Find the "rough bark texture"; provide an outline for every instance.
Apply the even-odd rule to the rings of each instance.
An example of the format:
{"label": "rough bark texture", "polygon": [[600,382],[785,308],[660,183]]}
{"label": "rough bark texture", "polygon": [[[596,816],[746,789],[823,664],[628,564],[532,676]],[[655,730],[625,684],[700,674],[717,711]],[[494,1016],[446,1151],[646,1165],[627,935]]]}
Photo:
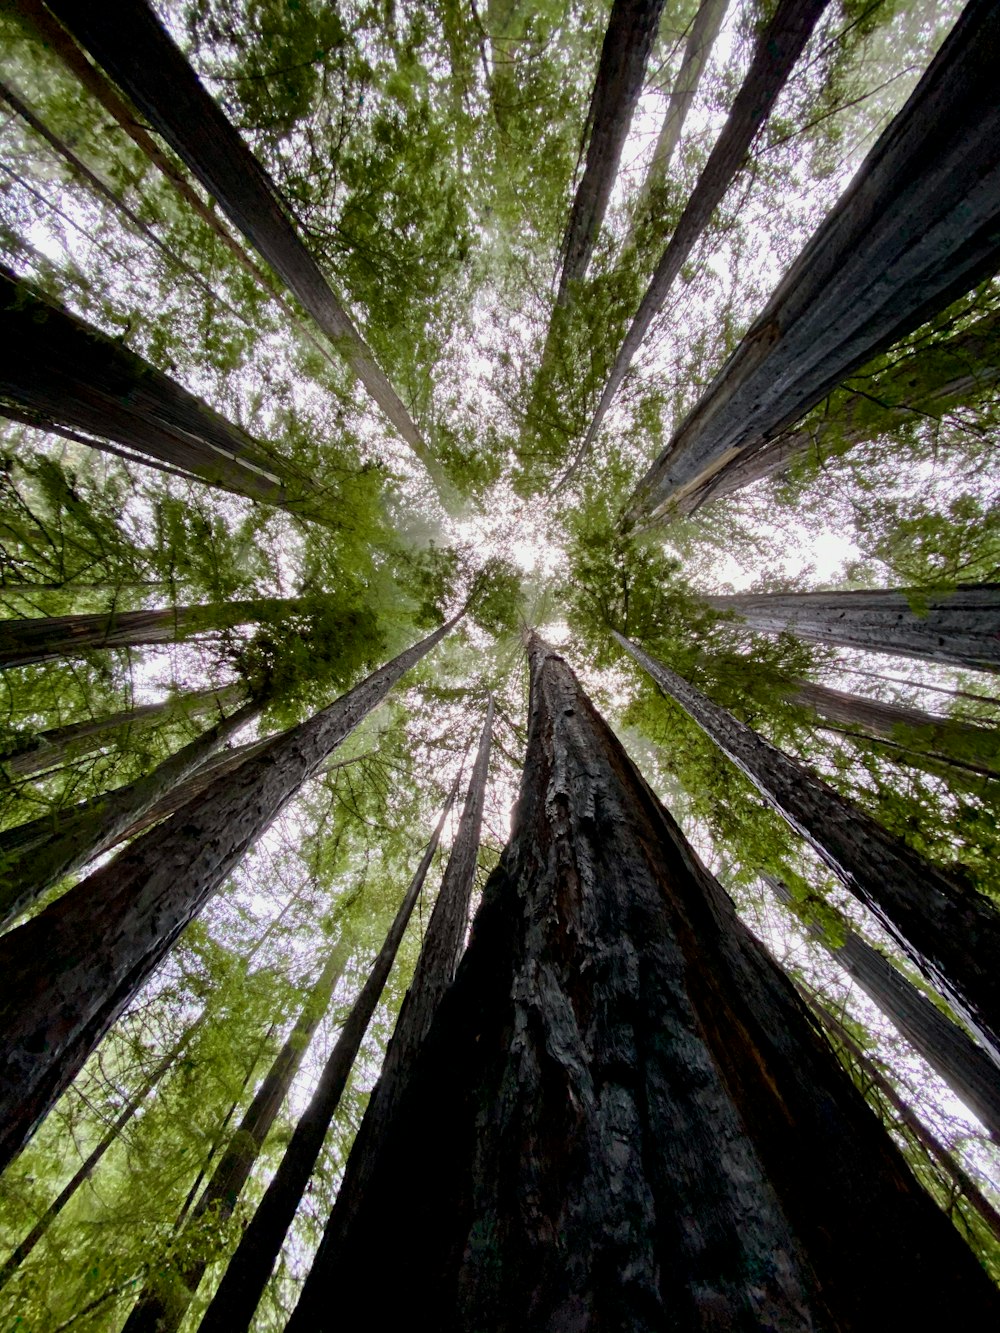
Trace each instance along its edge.
{"label": "rough bark texture", "polygon": [[790,984],[744,927],[559,657],[534,640],[528,750],[512,840],[488,884],[468,949],[424,1044],[407,1070],[397,1111],[370,1153],[368,1185],[360,1198],[350,1191],[360,1149],[352,1151],[337,1207],[287,1333],[315,1333],[363,1322],[377,1280],[379,1326],[404,1327],[417,1309],[423,1325],[440,1333],[629,1330],[867,1329],[874,1309],[892,1309],[900,1321],[947,1322],[952,1301],[972,1299],[976,1320],[997,1319],[998,1295],[947,1221],[918,1186],[822,1039]]}
{"label": "rough bark texture", "polygon": [[995,271],[1000,261],[1000,84],[995,76],[1000,53],[1000,11],[993,0],[970,0],[953,30],[900,113],[882,135],[841,200],[799,256],[746,336],[636,489],[626,518],[629,523],[651,523],[742,453],[757,450],[796,421],[846,377]]}
{"label": "rough bark texture", "polygon": [[749,778],[760,792],[809,843],[851,891],[873,913],[903,951],[975,1031],[995,1061],[1000,1065],[1000,915],[983,895],[958,888],[950,879],[891,835],[868,814],[820,780],[803,765],[782,752],[617,631],[614,638],[689,715]]}
{"label": "rough bark texture", "polygon": [[282,505],[288,502],[287,482],[300,492],[306,487],[290,465],[282,463],[263,445],[135,353],[28,286],[0,264],[0,331],[6,350],[0,365],[0,412],[48,429],[52,423],[113,441],[178,468],[201,480],[259,501]]}
{"label": "rough bark texture", "polygon": [[304,245],[272,180],[211,96],[144,0],[119,0],[112,10],[83,0],[48,0],[47,6],[120,87],[218,203],[228,218],[270,265],[343,356],[371,396],[421,460],[429,456],[427,448],[403,404]]}
{"label": "rough bark texture", "polygon": [[[989,1056],[880,953],[849,928],[841,945],[832,944],[819,928],[806,921],[809,931],[834,957],[903,1036],[949,1086],[954,1093],[980,1121],[994,1140],[1000,1143],[1000,1072]],[[792,901],[792,895],[781,881],[770,876],[762,876],[775,895],[787,907]]]}
{"label": "rough bark texture", "polygon": [[154,972],[175,941],[308,778],[317,772],[327,757],[385,696],[400,677],[438,642],[456,622],[455,618],[378,670],[313,718],[282,734],[231,773],[216,779],[208,789],[26,924],[0,937],[0,1170],[13,1158],[129,1001]]}
{"label": "rough bark texture", "polygon": [[816,683],[801,681],[790,694],[793,701],[817,713],[820,717],[897,743],[908,753],[922,754],[986,777],[1000,777],[1000,732],[995,728],[935,716],[915,707],[887,703],[836,690]]}
{"label": "rough bark texture", "polygon": [[841,455],[857,445],[876,439],[880,434],[929,419],[937,420],[958,406],[974,402],[995,391],[1000,374],[1000,313],[993,313],[950,338],[906,353],[888,368],[875,376],[848,381],[832,395],[822,416],[804,426],[770,438],[765,449],[741,453],[676,501],[676,513],[688,515],[710,500],[720,499],[758,480],[783,471],[799,459],[812,454],[822,459]]}
{"label": "rough bark texture", "polygon": [[300,1120],[278,1168],[223,1277],[199,1327],[199,1333],[239,1333],[248,1328],[314,1168],[365,1033],[383,991],[408,922],[427,875],[458,787],[456,782],[368,978],[347,1019],[310,1102]]}
{"label": "rough bark texture", "polygon": [[261,713],[262,703],[252,699],[227,718],[222,719],[163,761],[152,772],[108,793],[72,820],[60,821],[60,825],[43,844],[34,843],[20,852],[0,853],[0,928],[5,928],[35,903],[51,887],[114,846],[175,787],[197,772],[222,745]]}
{"label": "rough bark texture", "polygon": [[0,621],[0,669],[48,661],[89,649],[125,648],[171,643],[198,633],[220,630],[278,617],[301,608],[300,599],[263,598],[204,605],[194,605],[122,612],[107,612],[48,617],[33,617]]}
{"label": "rough bark texture", "polygon": [[969,584],[942,591],[926,588],[793,593],[739,594],[704,598],[705,603],[716,610],[736,612],[754,630],[773,633],[790,632],[802,639],[913,658],[984,671],[1000,672],[1000,584]]}
{"label": "rough bark texture", "polygon": [[661,310],[674,280],[744,162],[754,140],[764,123],[829,0],[781,0],[757,43],[752,63],[724,126],[668,244],[619,351],[597,409],[571,471],[575,469],[592,446],[609,407],[656,314]]}
{"label": "rough bark texture", "polygon": [[567,304],[569,284],[584,279],[619,167],[620,158],[639,96],[665,0],[614,0],[603,44],[587,122],[590,132],[585,169],[576,192],[562,248],[562,265],[557,300],[558,305]]}

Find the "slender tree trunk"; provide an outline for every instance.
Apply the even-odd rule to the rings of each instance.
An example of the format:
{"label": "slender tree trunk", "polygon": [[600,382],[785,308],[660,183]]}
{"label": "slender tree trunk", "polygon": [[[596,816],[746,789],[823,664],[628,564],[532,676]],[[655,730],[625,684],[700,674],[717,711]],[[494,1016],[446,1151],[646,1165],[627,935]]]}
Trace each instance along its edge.
{"label": "slender tree trunk", "polygon": [[370,1320],[374,1290],[379,1327],[405,1327],[415,1310],[435,1333],[537,1329],[726,1330],[866,1329],[873,1310],[891,1308],[901,1323],[945,1327],[957,1302],[974,1301],[973,1323],[996,1321],[1000,1298],[973,1257],[917,1182],[836,1061],[791,985],[746,929],[558,656],[535,638],[530,645],[532,688],[528,749],[511,842],[487,885],[468,950],[405,1079],[393,1118],[367,1150],[366,1189],[355,1195],[361,1149],[355,1145],[331,1221],[287,1333],[317,1333]]}
{"label": "slender tree trunk", "polygon": [[840,662],[836,664],[837,669],[868,678],[944,695],[953,698],[964,699],[1000,707],[1000,698],[965,690],[929,684],[925,681],[918,682],[877,672],[869,671]]}
{"label": "slender tree trunk", "polygon": [[562,264],[557,300],[559,307],[568,304],[570,284],[584,279],[611,194],[631,120],[642,89],[646,70],[665,0],[614,0],[609,18],[587,120],[589,136],[585,169],[575,196],[562,247]]}
{"label": "slender tree trunk", "polygon": [[887,703],[839,691],[816,683],[800,681],[789,694],[793,702],[813,711],[823,719],[853,727],[897,743],[909,754],[923,755],[986,777],[1000,777],[1000,730],[932,715],[914,707]]}
{"label": "slender tree trunk", "polygon": [[232,628],[243,624],[264,621],[301,608],[302,599],[261,598],[249,600],[121,612],[107,612],[60,616],[22,618],[0,621],[0,669],[48,661],[89,649],[127,648],[176,642],[195,634]]}
{"label": "slender tree trunk", "polygon": [[266,447],[132,351],[34,290],[4,266],[0,266],[0,331],[7,349],[0,365],[0,412],[46,429],[53,424],[105,438],[176,467],[205,482],[263,502],[282,505],[288,502],[287,484],[298,490],[308,489],[292,467],[277,460]]}
{"label": "slender tree trunk", "polygon": [[674,699],[747,776],[760,792],[809,843],[858,899],[871,910],[896,943],[978,1035],[994,1060],[1000,1065],[1000,915],[984,896],[957,888],[947,876],[887,832],[876,820],[763,738],[628,639],[613,630],[616,640],[670,697]]}
{"label": "slender tree trunk", "polygon": [[247,724],[259,716],[264,703],[252,698],[229,717],[220,720],[159,764],[152,772],[107,794],[91,807],[66,821],[42,844],[34,843],[21,852],[5,855],[0,863],[0,928],[5,928],[40,899],[48,889],[110,849],[180,784],[200,770],[208,758]]}
{"label": "slender tree trunk", "polygon": [[703,598],[711,609],[736,613],[755,631],[773,633],[789,632],[805,640],[924,660],[974,670],[1000,672],[1000,584],[965,584],[949,590],[922,589],[866,590],[824,592],[737,594]]}
{"label": "slender tree trunk", "polygon": [[197,716],[205,712],[235,704],[245,692],[243,687],[236,685],[217,690],[210,689],[172,697],[157,703],[144,705],[104,716],[55,728],[39,733],[28,745],[0,756],[0,762],[11,777],[27,777],[46,770],[59,767],[102,748],[118,733],[126,731],[130,734],[152,727],[180,716]]}
{"label": "slender tree trunk", "polygon": [[955,1096],[979,1119],[993,1140],[1000,1142],[1000,1072],[986,1053],[878,951],[848,928],[842,944],[834,945],[820,928],[800,912],[784,882],[764,874],[763,879],[781,903],[803,919],[812,936],[827,949],[910,1044],[950,1087]]}
{"label": "slender tree trunk", "polygon": [[407,411],[370,350],[305,247],[273,181],[213,99],[144,0],[119,0],[112,13],[81,0],[47,0],[47,6],[112,78],[216,200],[227,217],[275,271],[351,367],[373,399],[423,462],[430,453]]}
{"label": "slender tree trunk", "polygon": [[[381,996],[411,914],[421,890],[457,789],[455,785],[371,972],[348,1017],[311,1100],[299,1122],[279,1167],[226,1269],[222,1281],[199,1326],[199,1333],[236,1333],[249,1327],[316,1163],[371,1018]],[[471,826],[464,820],[470,804],[467,799],[456,850]],[[433,915],[427,939],[435,928]]]}
{"label": "slender tree trunk", "polygon": [[776,11],[758,40],[751,65],[724,126],[661,259],[616,358],[597,410],[564,481],[573,475],[593,445],[606,414],[652,322],[663,305],[675,279],[748,156],[753,141],[765,123],[796,62],[830,0],[779,0]]}
{"label": "slender tree trunk", "polygon": [[885,130],[844,195],[799,256],[748,333],[635,490],[626,518],[628,524],[649,524],[663,517],[690,492],[700,491],[717,471],[765,448],[852,373],[993,273],[1000,262],[1000,89],[996,77],[996,54],[1000,44],[1000,11],[993,0],[971,0],[901,112]]}
{"label": "slender tree trunk", "polygon": [[217,778],[208,789],[30,921],[0,939],[0,1169],[14,1157],[128,1003],[157,968],[185,927],[194,919],[302,785],[394,686],[457,622],[457,616],[375,672],[311,719],[280,735],[231,774]]}

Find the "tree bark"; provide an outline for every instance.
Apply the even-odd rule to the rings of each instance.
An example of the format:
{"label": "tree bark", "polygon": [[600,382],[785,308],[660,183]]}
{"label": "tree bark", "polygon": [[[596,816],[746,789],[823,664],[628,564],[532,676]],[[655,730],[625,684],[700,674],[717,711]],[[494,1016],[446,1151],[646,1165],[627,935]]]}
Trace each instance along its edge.
{"label": "tree bark", "polygon": [[947,591],[925,588],[821,592],[740,594],[704,597],[704,602],[714,610],[735,612],[755,631],[773,633],[789,632],[804,640],[914,658],[972,670],[1000,672],[1000,584],[966,584]]}
{"label": "tree bark", "polygon": [[978,1035],[994,1061],[1000,1064],[1000,915],[983,895],[958,888],[947,876],[896,839],[862,809],[832,789],[798,761],[785,754],[615,630],[614,638],[671,698],[682,707],[828,865],[865,907],[869,908],[904,953]]}
{"label": "tree bark", "polygon": [[159,764],[153,771],[109,793],[74,818],[59,822],[59,826],[43,844],[33,843],[20,853],[0,855],[0,928],[6,928],[38,901],[47,890],[116,845],[118,841],[177,786],[196,773],[215,752],[262,711],[263,702],[252,698],[227,718],[223,718]]}
{"label": "tree bark", "polygon": [[777,9],[758,40],[749,71],[737,95],[726,122],[661,259],[619,351],[593,419],[565,480],[572,476],[591,448],[606,414],[656,314],[660,311],[675,279],[748,156],[753,141],[765,123],[796,61],[830,0],[779,0]]}
{"label": "tree bark", "polygon": [[577,189],[562,246],[562,265],[556,304],[562,306],[568,304],[570,284],[584,279],[607,207],[634,110],[642,90],[646,70],[665,0],[614,0],[609,18],[587,120],[590,133],[584,173]]}
{"label": "tree bark", "polygon": [[182,716],[194,717],[205,712],[235,704],[245,692],[241,686],[231,686],[221,689],[210,689],[171,697],[158,703],[143,705],[101,717],[53,728],[39,733],[29,744],[0,756],[0,763],[11,777],[23,778],[60,766],[103,748],[117,733],[126,731],[130,734]]}
{"label": "tree bark", "polygon": [[[291,466],[275,459],[270,450],[142,358],[31,287],[0,264],[0,332],[7,350],[0,366],[0,412],[47,430],[53,424],[111,440],[136,452],[174,466],[208,484],[269,504],[288,505],[290,486],[297,492],[309,489]],[[87,441],[101,449],[100,438]]]}
{"label": "tree bark", "polygon": [[852,373],[993,273],[1000,262],[1000,91],[995,74],[1000,42],[1000,11],[992,0],[971,0],[901,112],[885,130],[844,195],[799,256],[748,333],[635,490],[625,520],[628,525],[654,523],[691,492],[703,488],[716,471],[768,445]]}
{"label": "tree bark", "polygon": [[217,202],[227,217],[275,271],[350,366],[369,393],[422,462],[430,459],[428,448],[399,397],[303,243],[273,181],[202,84],[184,56],[143,0],[120,0],[112,13],[81,0],[47,0],[47,7],[114,80]]}
{"label": "tree bark", "polygon": [[901,746],[906,753],[928,757],[985,777],[1000,778],[1000,730],[936,716],[914,707],[887,703],[836,690],[813,682],[801,681],[789,692],[792,701],[832,722],[860,728],[863,732],[887,739]]}
{"label": "tree bark", "polygon": [[13,1159],[115,1020],[160,964],[181,932],[198,914],[307,779],[316,773],[330,754],[385,697],[394,684],[458,622],[456,616],[308,720],[280,735],[230,774],[217,778],[208,789],[28,922],[0,939],[0,1169]]}
{"label": "tree bark", "polygon": [[952,1021],[879,952],[848,928],[842,944],[836,945],[795,904],[786,884],[772,876],[761,876],[779,901],[802,919],[813,938],[824,946],[917,1052],[948,1085],[954,1094],[980,1121],[993,1140],[1000,1143],[1000,1071],[983,1049]]}
{"label": "tree bark", "polygon": [[[199,1333],[237,1333],[248,1328],[316,1163],[366,1031],[382,993],[411,914],[424,883],[457,790],[456,782],[371,972],[348,1017],[311,1100],[295,1130],[281,1163],[226,1269],[221,1282],[199,1326]],[[433,930],[433,916],[427,937]]]}
{"label": "tree bark", "polygon": [[248,600],[122,612],[107,612],[48,617],[19,618],[0,621],[0,669],[43,662],[91,649],[127,648],[176,642],[196,634],[232,628],[243,624],[265,621],[302,608],[302,599],[261,598]]}
{"label": "tree bark", "polygon": [[377,1142],[367,1142],[368,1188],[355,1196],[360,1148],[351,1154],[336,1208],[287,1333],[318,1333],[371,1319],[371,1292],[378,1290],[378,1325],[403,1328],[414,1312],[439,1333],[536,1329],[725,1330],[866,1328],[873,1309],[892,1308],[901,1321],[947,1324],[954,1302],[972,1297],[978,1320],[996,1319],[1000,1299],[968,1250],[921,1188],[836,1061],[789,982],[745,928],[560,658],[535,637],[531,644],[531,715],[527,755],[511,841],[489,881],[463,961],[405,1078],[394,1116]]}

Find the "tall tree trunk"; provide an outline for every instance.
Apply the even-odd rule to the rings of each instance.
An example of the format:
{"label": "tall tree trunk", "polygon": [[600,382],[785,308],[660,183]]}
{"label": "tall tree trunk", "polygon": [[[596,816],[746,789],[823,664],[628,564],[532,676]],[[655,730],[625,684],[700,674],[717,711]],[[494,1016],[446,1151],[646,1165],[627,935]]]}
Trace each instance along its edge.
{"label": "tall tree trunk", "polygon": [[528,747],[512,838],[488,884],[466,953],[422,1046],[405,1070],[395,1113],[377,1140],[364,1143],[366,1189],[356,1194],[362,1146],[353,1149],[333,1216],[287,1333],[320,1333],[371,1318],[371,1292],[377,1290],[380,1327],[404,1327],[414,1311],[438,1333],[535,1329],[725,1330],[866,1328],[875,1309],[891,1308],[902,1323],[946,1326],[956,1302],[974,1301],[975,1320],[996,1321],[1000,1297],[947,1221],[906,1170],[899,1154],[833,1057],[792,986],[747,930],[561,660],[535,637],[530,646],[532,689]]}
{"label": "tall tree trunk", "polygon": [[830,0],[780,0],[773,16],[759,37],[749,71],[735,99],[726,122],[662,256],[645,295],[623,341],[594,416],[564,482],[573,475],[593,445],[606,414],[652,322],[663,305],[675,279],[747,157],[754,140],[765,123],[796,62]]}
{"label": "tall tree trunk", "polygon": [[703,598],[711,609],[737,613],[753,631],[773,633],[789,632],[804,640],[902,656],[980,671],[1000,672],[1000,584],[966,584],[945,591],[926,588],[789,593],[747,593]]}
{"label": "tall tree trunk", "polygon": [[334,346],[341,352],[366,389],[422,462],[430,458],[429,450],[393,387],[303,243],[273,181],[211,96],[144,0],[119,0],[113,14],[80,0],[47,0],[47,6],[112,78],[216,200],[227,217],[276,272]]}
{"label": "tall tree trunk", "polygon": [[577,189],[562,246],[562,263],[557,300],[559,307],[568,303],[570,284],[584,279],[611,194],[631,120],[642,89],[646,69],[665,0],[613,0],[587,119],[589,134],[585,169]]}
{"label": "tall tree trunk", "polygon": [[744,453],[708,477],[700,487],[689,489],[676,503],[676,513],[690,514],[709,501],[722,498],[764,477],[779,473],[801,458],[812,455],[824,459],[837,456],[888,431],[941,417],[957,407],[980,399],[994,389],[1000,376],[1000,312],[994,312],[947,339],[935,341],[907,352],[886,369],[873,376],[850,379],[832,394],[821,417],[771,438],[766,449]]}
{"label": "tall tree trunk", "polygon": [[881,136],[844,195],[795,261],[758,319],[634,491],[625,522],[647,524],[663,517],[690,492],[701,490],[720,469],[766,447],[852,373],[993,273],[1000,263],[1000,89],[996,77],[996,55],[1000,45],[1000,11],[993,0],[971,0],[904,107]]}
{"label": "tall tree trunk", "polygon": [[383,698],[404,673],[433,648],[458,620],[456,616],[307,721],[274,738],[271,743],[135,842],[33,919],[0,939],[0,1170],[18,1152],[115,1020],[160,964],[181,932],[198,914],[302,785]]}
{"label": "tall tree trunk", "polygon": [[1000,777],[1000,731],[993,728],[935,716],[915,707],[886,703],[833,689],[813,682],[801,681],[789,692],[791,700],[832,722],[859,728],[864,732],[898,743],[908,754],[923,755],[986,777]]}
{"label": "tall tree trunk", "polygon": [[231,628],[248,623],[264,621],[301,608],[302,599],[261,598],[247,600],[121,612],[107,612],[47,617],[18,618],[0,621],[0,669],[48,661],[89,649],[127,648],[176,642],[192,635]]}
{"label": "tall tree trunk", "polygon": [[[232,1258],[199,1327],[199,1333],[237,1333],[249,1327],[318,1158],[369,1023],[383,991],[408,922],[424,882],[457,789],[456,783],[370,974],[347,1019],[310,1102],[297,1125],[286,1152]],[[461,867],[466,865],[465,847],[458,851],[471,826],[465,817],[473,797],[471,788],[449,866],[457,851]],[[426,939],[430,940],[435,928],[433,915]],[[446,890],[443,882],[438,902]]]}
{"label": "tall tree trunk", "polygon": [[[296,1022],[257,1091],[190,1216],[192,1226],[202,1217],[210,1215],[213,1228],[231,1217],[265,1141],[282,1108],[318,1026],[326,1011],[350,953],[350,941],[343,936],[331,951],[317,981],[313,985]],[[122,1329],[122,1333],[171,1333],[178,1328],[211,1260],[209,1252],[183,1266],[169,1290],[148,1281]]]}
{"label": "tall tree trunk", "polygon": [[[207,483],[266,503],[286,505],[290,492],[308,491],[308,486],[291,465],[275,458],[272,451],[135,353],[37,291],[0,264],[0,332],[7,350],[0,366],[0,413],[46,428],[54,424],[107,439],[174,466]],[[87,441],[100,448],[100,438]]]}
{"label": "tall tree trunk", "polygon": [[803,920],[812,936],[826,948],[910,1044],[950,1087],[955,1096],[978,1118],[994,1141],[1000,1142],[1000,1072],[988,1055],[878,951],[848,927],[842,944],[833,944],[820,927],[794,905],[793,896],[782,881],[766,874],[762,878],[781,903]]}
{"label": "tall tree trunk", "polygon": [[802,764],[782,752],[616,630],[613,636],[668,696],[677,702],[753,783],[761,793],[810,844],[864,906],[869,908],[902,950],[976,1032],[995,1061],[1000,1065],[1000,915],[983,895],[958,888],[945,874],[904,845],[857,805],[837,793]]}
{"label": "tall tree trunk", "polygon": [[39,733],[30,743],[0,756],[0,763],[11,777],[27,777],[46,770],[59,767],[102,748],[120,732],[134,733],[180,717],[197,716],[205,712],[235,704],[246,691],[240,685],[193,692],[81,722],[68,724]]}
{"label": "tall tree trunk", "polygon": [[199,771],[213,754],[247,724],[259,716],[264,702],[252,698],[227,718],[223,718],[159,764],[153,771],[105,795],[94,805],[67,820],[42,844],[34,843],[20,853],[4,854],[0,860],[0,928],[5,928],[40,899],[47,890],[116,845],[121,838],[179,784]]}

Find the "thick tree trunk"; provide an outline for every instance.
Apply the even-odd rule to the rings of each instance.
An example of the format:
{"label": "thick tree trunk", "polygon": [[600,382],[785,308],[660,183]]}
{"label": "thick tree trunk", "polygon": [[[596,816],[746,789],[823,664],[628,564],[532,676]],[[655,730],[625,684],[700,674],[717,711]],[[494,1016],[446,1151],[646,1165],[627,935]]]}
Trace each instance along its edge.
{"label": "thick tree trunk", "polygon": [[983,895],[959,888],[944,874],[888,833],[876,820],[701,693],[695,687],[615,631],[615,639],[671,698],[677,702],[753,783],[761,793],[810,844],[864,906],[870,909],[902,950],[979,1036],[993,1059],[1000,1065],[1000,915]]}
{"label": "thick tree trunk", "polygon": [[[984,1126],[991,1138],[1000,1143],[1000,1071],[986,1053],[879,952],[848,928],[842,944],[834,945],[816,924],[803,917],[810,934],[823,945],[905,1038]],[[782,904],[801,916],[785,883],[766,874],[762,878]]]}
{"label": "thick tree trunk", "polygon": [[30,921],[0,939],[0,1169],[14,1157],[128,1003],[151,976],[185,927],[192,921],[307,779],[316,773],[330,754],[383,699],[403,674],[437,644],[460,618],[456,617],[368,677],[316,716],[279,736],[234,771],[215,780],[204,792]]}
{"label": "thick tree trunk", "polygon": [[[291,466],[276,460],[266,447],[125,346],[33,290],[6,267],[0,265],[0,331],[6,350],[0,365],[0,412],[44,429],[54,424],[107,439],[173,466],[205,482],[265,503],[288,504],[287,484],[299,492],[309,489]],[[100,449],[100,438],[88,441]]]}
{"label": "thick tree trunk", "polygon": [[724,126],[661,259],[619,351],[593,419],[566,478],[573,474],[594,443],[606,414],[652,322],[663,305],[675,279],[747,157],[752,144],[767,119],[796,61],[830,0],[779,0],[776,11],[758,40],[751,65]]}
{"label": "thick tree trunk", "polygon": [[196,634],[222,630],[275,618],[301,608],[301,599],[262,598],[249,600],[133,611],[23,618],[0,621],[0,670],[48,661],[90,649],[128,648],[176,642]]}
{"label": "thick tree trunk", "polygon": [[376,1141],[365,1142],[367,1188],[355,1195],[362,1146],[352,1151],[335,1211],[287,1333],[314,1333],[364,1322],[377,1276],[379,1326],[405,1327],[414,1309],[436,1333],[538,1329],[731,1330],[867,1329],[874,1309],[892,1308],[901,1322],[947,1323],[956,1302],[972,1298],[976,1320],[996,1320],[1000,1298],[949,1224],[908,1173],[901,1158],[836,1061],[790,984],[746,929],[558,656],[535,639],[531,644],[532,688],[528,749],[511,842],[488,884],[468,949],[423,1045],[407,1068],[394,1116]]}
{"label": "thick tree trunk", "polygon": [[[279,1167],[228,1265],[221,1282],[199,1326],[199,1333],[239,1333],[248,1328],[312,1173],[374,1010],[381,996],[411,914],[424,883],[457,790],[456,782],[371,972],[348,1017],[311,1100],[299,1122]],[[465,821],[470,793],[455,849],[470,826]],[[427,938],[434,930],[433,917]]]}
{"label": "thick tree trunk", "polygon": [[134,733],[180,717],[194,717],[211,710],[235,705],[246,691],[237,685],[217,690],[211,689],[190,693],[81,722],[69,724],[39,733],[28,745],[0,756],[0,764],[11,777],[23,778],[66,764],[102,748],[120,732]]}
{"label": "thick tree trunk", "polygon": [[767,446],[853,372],[994,272],[1000,262],[1000,85],[995,77],[1000,44],[1000,11],[993,0],[971,0],[905,106],[881,136],[843,197],[799,256],[748,333],[636,489],[625,521],[632,524],[654,523],[691,492],[701,490],[719,469]]}
{"label": "thick tree trunk", "polygon": [[836,690],[816,683],[801,681],[789,693],[793,701],[826,719],[896,743],[907,755],[924,756],[985,777],[1000,777],[1000,733],[997,729],[935,716],[915,707],[887,703]]}
{"label": "thick tree trunk", "polygon": [[[324,1016],[350,953],[350,940],[341,937],[312,988],[300,1014],[214,1170],[190,1217],[192,1225],[208,1214],[214,1227],[231,1217],[265,1141],[282,1108],[320,1021]],[[145,1286],[121,1333],[173,1333],[179,1326],[212,1258],[207,1252],[203,1257],[184,1266],[169,1289],[164,1291],[162,1282]]]}
{"label": "thick tree trunk", "polygon": [[804,640],[902,656],[980,671],[1000,672],[1000,584],[971,584],[941,591],[926,588],[790,593],[769,593],[711,596],[703,599],[712,609],[737,613],[753,631],[772,633],[789,632]]}
{"label": "thick tree trunk", "polygon": [[229,717],[220,720],[159,764],[153,771],[111,792],[72,819],[60,821],[59,827],[43,844],[33,843],[23,851],[2,855],[0,862],[0,928],[5,928],[36,903],[47,890],[116,845],[120,839],[179,785],[198,772],[218,749],[262,712],[263,702],[251,699]]}
{"label": "thick tree trunk", "polygon": [[833,394],[822,416],[800,428],[781,433],[769,441],[766,449],[743,453],[705,479],[703,486],[689,490],[676,502],[676,513],[689,515],[709,500],[716,500],[785,469],[799,459],[811,455],[824,459],[841,455],[857,445],[876,439],[881,433],[941,417],[957,407],[978,400],[994,389],[1000,376],[1000,311],[985,317],[953,337],[917,348],[874,377],[848,381]]}
{"label": "thick tree trunk", "polygon": [[422,461],[429,459],[428,449],[399,397],[303,243],[272,180],[211,96],[144,0],[120,0],[112,12],[82,0],[47,0],[47,6],[112,78],[216,200],[227,217],[277,273],[336,349],[340,351],[373,399]]}
{"label": "thick tree trunk", "polygon": [[590,133],[584,173],[576,192],[562,248],[562,265],[556,304],[567,305],[570,284],[584,279],[607,207],[634,110],[642,90],[646,70],[665,0],[614,0],[609,18],[587,120]]}

